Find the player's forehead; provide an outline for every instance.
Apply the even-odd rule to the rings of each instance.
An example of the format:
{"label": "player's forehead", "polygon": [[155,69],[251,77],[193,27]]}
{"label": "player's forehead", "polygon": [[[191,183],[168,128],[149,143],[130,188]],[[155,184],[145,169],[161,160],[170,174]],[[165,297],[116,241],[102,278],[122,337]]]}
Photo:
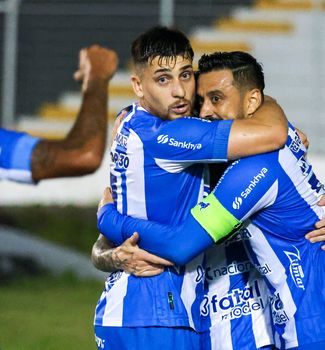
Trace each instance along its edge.
{"label": "player's forehead", "polygon": [[233,75],[231,70],[225,69],[223,70],[218,70],[212,71],[205,73],[201,73],[198,78],[198,82],[197,89],[198,95],[204,96],[214,91],[223,91],[225,92],[235,88],[234,84]]}
{"label": "player's forehead", "polygon": [[187,69],[192,69],[192,60],[189,58],[180,55],[176,56],[157,56],[148,62],[147,67],[149,71],[154,73],[160,71],[172,72],[176,72],[181,71]]}

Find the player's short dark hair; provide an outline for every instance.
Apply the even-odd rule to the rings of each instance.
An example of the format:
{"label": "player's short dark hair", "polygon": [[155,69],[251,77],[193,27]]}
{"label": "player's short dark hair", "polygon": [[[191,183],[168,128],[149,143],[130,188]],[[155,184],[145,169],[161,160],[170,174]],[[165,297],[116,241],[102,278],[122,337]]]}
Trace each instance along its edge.
{"label": "player's short dark hair", "polygon": [[134,65],[144,65],[150,63],[157,57],[159,57],[159,65],[164,60],[171,61],[175,60],[177,56],[181,56],[192,61],[193,59],[194,53],[188,38],[180,31],[176,29],[169,28],[162,26],[157,26],[148,30],[141,35],[132,43],[131,50],[132,57]]}
{"label": "player's short dark hair", "polygon": [[252,89],[257,88],[263,93],[265,86],[263,69],[261,64],[251,55],[245,52],[239,51],[234,51],[232,52],[216,52],[212,54],[204,55],[201,57],[198,63],[199,74],[207,73],[213,71],[229,69],[233,72],[234,83],[238,89]]}

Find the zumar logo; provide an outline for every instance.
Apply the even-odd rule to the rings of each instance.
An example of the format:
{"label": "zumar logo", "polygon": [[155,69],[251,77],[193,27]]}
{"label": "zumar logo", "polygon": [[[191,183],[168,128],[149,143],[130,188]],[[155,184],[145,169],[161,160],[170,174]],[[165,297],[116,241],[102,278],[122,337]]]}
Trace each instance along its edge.
{"label": "zumar logo", "polygon": [[291,276],[297,288],[303,289],[304,290],[305,289],[303,281],[304,277],[304,273],[301,264],[301,259],[299,250],[294,246],[291,247],[293,247],[295,251],[284,251],[284,252],[289,260],[290,264],[289,268]]}
{"label": "zumar logo", "polygon": [[167,144],[174,147],[180,148],[194,150],[203,148],[201,143],[194,144],[190,142],[174,140],[176,139],[172,138],[171,138],[167,135],[162,134],[157,137],[158,144]]}
{"label": "zumar logo", "polygon": [[262,179],[265,178],[265,175],[268,171],[268,169],[264,167],[263,167],[258,174],[254,176],[245,190],[240,193],[240,198],[239,196],[235,197],[235,198],[232,204],[232,207],[237,210],[240,208],[243,202],[243,199],[246,199],[253,190]]}

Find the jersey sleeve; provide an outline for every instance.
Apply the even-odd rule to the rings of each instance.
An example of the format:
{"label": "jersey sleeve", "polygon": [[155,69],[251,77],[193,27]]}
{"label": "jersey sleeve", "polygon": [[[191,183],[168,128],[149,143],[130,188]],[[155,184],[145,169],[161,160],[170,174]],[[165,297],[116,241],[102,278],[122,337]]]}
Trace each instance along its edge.
{"label": "jersey sleeve", "polygon": [[[227,236],[228,228],[232,226],[236,221],[239,223],[245,220],[264,208],[274,203],[278,190],[278,151],[266,154],[258,155],[241,159],[234,162],[229,166],[211,194],[195,207],[191,211],[193,216],[215,241],[218,242]],[[219,219],[224,218],[223,222]]]}
{"label": "jersey sleeve", "polygon": [[154,222],[134,218],[119,214],[113,204],[104,206],[101,210],[98,228],[107,238],[119,244],[137,231],[140,235],[140,247],[162,257],[181,265],[186,263],[214,243],[221,243],[239,229],[243,221],[250,216],[273,203],[277,193],[277,177],[276,154],[272,154],[250,157],[234,162],[228,169],[217,185],[214,191],[196,206],[192,210],[187,219],[181,225],[164,225]]}
{"label": "jersey sleeve", "polygon": [[134,232],[138,232],[140,236],[139,246],[144,249],[156,255],[160,256],[180,265],[183,265],[191,260],[197,255],[213,244],[213,240],[210,236],[196,220],[190,215],[182,224],[177,226],[160,224],[156,222],[133,218],[119,213],[113,204],[107,204],[101,208],[98,214],[98,228],[103,235],[109,240],[117,245],[121,244],[125,239],[131,237]]}
{"label": "jersey sleeve", "polygon": [[0,175],[1,179],[5,179],[19,182],[32,183],[31,164],[32,153],[35,146],[40,140],[39,138],[33,137],[25,133],[18,132],[2,129],[0,129]]}
{"label": "jersey sleeve", "polygon": [[227,160],[228,143],[231,126],[233,122],[232,120],[223,121],[219,120],[211,121],[193,117],[186,117],[169,122],[165,122],[163,126],[159,128],[159,130],[149,141],[148,147],[151,151],[153,156],[157,162],[165,160],[183,163],[206,162],[222,162]]}

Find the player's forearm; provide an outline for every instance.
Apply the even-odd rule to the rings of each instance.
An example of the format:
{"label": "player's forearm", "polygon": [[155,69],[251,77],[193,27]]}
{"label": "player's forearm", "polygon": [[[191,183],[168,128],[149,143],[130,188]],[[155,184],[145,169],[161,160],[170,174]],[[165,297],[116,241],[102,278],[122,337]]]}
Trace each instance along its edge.
{"label": "player's forearm", "polygon": [[94,245],[92,249],[91,260],[94,266],[99,270],[106,272],[112,272],[118,270],[115,263],[114,250],[114,245],[105,238],[104,236],[100,235]]}
{"label": "player's forearm", "polygon": [[94,172],[99,166],[103,157],[105,148],[107,129],[107,81],[103,80],[98,80],[93,82],[92,90],[84,93],[82,104],[75,123],[66,137],[62,140],[53,141],[47,140],[43,140],[34,148],[31,164],[33,180],[37,181],[48,178],[52,178],[66,176],[75,176],[87,174]]}
{"label": "player's forearm", "polygon": [[163,225],[158,223],[134,218],[119,214],[113,205],[107,205],[102,208],[102,213],[105,217],[105,227],[100,225],[101,231],[109,240],[120,239],[118,235],[122,232],[122,239],[130,238],[134,232],[139,232],[140,237],[139,246],[145,250],[180,265],[187,263],[213,243],[212,239],[191,215],[182,225],[176,226]]}
{"label": "player's forearm", "polygon": [[117,211],[113,202],[108,204],[104,205],[98,210],[97,217],[97,227],[99,231],[103,235],[111,242],[117,246],[123,243],[125,239],[123,233],[122,234],[123,220],[124,216],[120,215]]}
{"label": "player's forearm", "polygon": [[280,106],[274,100],[266,100],[263,104],[256,112],[253,118],[237,120],[233,123],[230,134],[228,146],[228,159],[236,159],[241,157],[273,151],[283,147],[287,139],[288,123],[284,113]]}

